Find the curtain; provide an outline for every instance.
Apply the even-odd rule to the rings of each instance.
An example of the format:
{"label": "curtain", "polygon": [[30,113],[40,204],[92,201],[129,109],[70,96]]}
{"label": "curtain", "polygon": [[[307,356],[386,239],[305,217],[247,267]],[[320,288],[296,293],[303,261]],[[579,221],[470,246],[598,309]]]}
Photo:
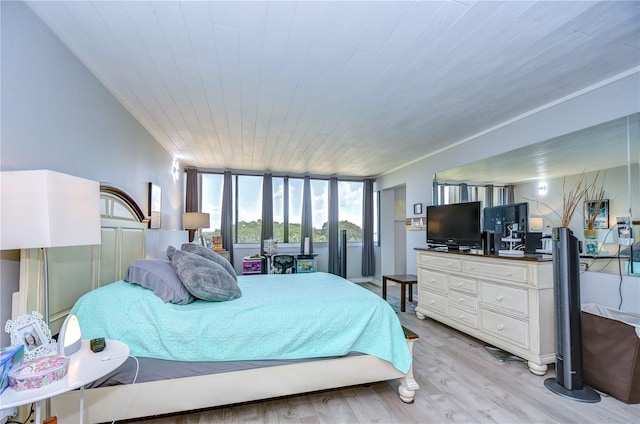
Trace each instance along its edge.
{"label": "curtain", "polygon": [[[185,212],[199,212],[198,203],[198,174],[197,169],[193,168],[187,168],[186,171],[186,189],[185,208]],[[194,229],[188,229],[188,241],[192,242],[194,238],[196,230]]]}
{"label": "curtain", "polygon": [[373,228],[374,223],[373,220],[373,179],[364,179],[363,196],[363,233],[362,256],[362,276],[373,276],[375,273],[375,257],[374,253]]}
{"label": "curtain", "polygon": [[460,185],[459,183],[460,197],[460,203],[467,202],[469,201],[469,194],[468,185],[465,183],[461,183]]}
{"label": "curtain", "polygon": [[434,205],[438,205],[439,203],[438,198],[439,200],[439,195],[438,197],[439,191],[439,185],[437,181],[437,180],[434,179],[432,185],[432,204]]}
{"label": "curtain", "polygon": [[273,200],[272,177],[272,173],[265,173],[263,177],[262,198],[262,211],[261,234],[261,249],[264,248],[264,241],[273,238]]}
{"label": "curtain", "polygon": [[335,176],[329,179],[328,203],[328,221],[328,272],[336,275],[340,275],[339,246],[339,207],[338,184],[338,180]]}
{"label": "curtain", "polygon": [[514,185],[506,185],[505,188],[504,195],[505,199],[504,204],[508,205],[509,204],[514,204],[515,200]]}
{"label": "curtain", "polygon": [[484,207],[492,207],[493,205],[493,196],[494,186],[492,185],[486,185],[485,188],[485,203]]}
{"label": "curtain", "polygon": [[312,226],[312,207],[311,200],[310,177],[305,175],[303,189],[303,199],[301,223],[301,230],[300,251],[303,255],[304,249],[305,239],[309,238],[309,254],[313,253]]}
{"label": "curtain", "polygon": [[221,235],[223,243],[223,248],[229,252],[229,258],[231,263],[233,264],[233,236],[232,232],[233,224],[233,211],[232,188],[232,174],[229,170],[224,172],[223,189],[223,195],[221,213]]}

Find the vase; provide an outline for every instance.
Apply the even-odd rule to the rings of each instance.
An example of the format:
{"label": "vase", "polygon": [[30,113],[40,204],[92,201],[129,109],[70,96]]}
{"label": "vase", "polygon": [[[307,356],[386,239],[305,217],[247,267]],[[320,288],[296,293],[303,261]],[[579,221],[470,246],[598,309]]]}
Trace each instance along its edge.
{"label": "vase", "polygon": [[592,255],[594,256],[598,254],[598,231],[594,229],[584,229],[585,245],[585,253],[588,255]]}

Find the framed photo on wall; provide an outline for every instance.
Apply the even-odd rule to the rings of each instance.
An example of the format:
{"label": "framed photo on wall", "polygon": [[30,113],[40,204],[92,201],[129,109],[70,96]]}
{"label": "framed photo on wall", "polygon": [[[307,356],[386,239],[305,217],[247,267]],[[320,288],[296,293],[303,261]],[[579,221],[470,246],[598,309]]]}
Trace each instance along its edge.
{"label": "framed photo on wall", "polygon": [[[596,215],[593,228],[596,229],[605,229],[609,228],[609,199],[604,199],[600,205]],[[597,201],[586,201],[584,214],[585,220],[584,225],[584,229],[588,229],[588,217],[594,216]]]}
{"label": "framed photo on wall", "polygon": [[413,205],[414,213],[416,215],[422,214],[423,210],[422,205],[422,203],[417,203]]}
{"label": "framed photo on wall", "polygon": [[153,229],[157,229],[161,228],[161,187],[157,185],[150,182],[149,185],[149,212],[150,219],[149,224],[149,228]]}

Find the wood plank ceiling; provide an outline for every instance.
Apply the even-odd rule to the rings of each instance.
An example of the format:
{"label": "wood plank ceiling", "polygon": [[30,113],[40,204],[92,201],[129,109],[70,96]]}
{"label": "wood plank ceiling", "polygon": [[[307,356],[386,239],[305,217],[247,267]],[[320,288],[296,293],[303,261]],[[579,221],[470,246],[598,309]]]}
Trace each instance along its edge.
{"label": "wood plank ceiling", "polygon": [[31,8],[155,138],[184,165],[210,169],[254,170],[318,175],[375,176],[397,168],[514,117],[640,65],[640,3],[636,1],[461,1],[376,2],[372,1],[255,2],[163,1],[27,1]]}

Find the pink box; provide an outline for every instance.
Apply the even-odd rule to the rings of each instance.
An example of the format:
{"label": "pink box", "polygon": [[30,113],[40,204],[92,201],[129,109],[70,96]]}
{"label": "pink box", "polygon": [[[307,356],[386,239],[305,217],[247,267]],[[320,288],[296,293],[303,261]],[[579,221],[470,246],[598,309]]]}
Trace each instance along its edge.
{"label": "pink box", "polygon": [[45,356],[28,361],[12,369],[9,373],[9,386],[16,391],[35,389],[49,385],[58,381],[64,378],[68,371],[69,359],[63,356]]}

